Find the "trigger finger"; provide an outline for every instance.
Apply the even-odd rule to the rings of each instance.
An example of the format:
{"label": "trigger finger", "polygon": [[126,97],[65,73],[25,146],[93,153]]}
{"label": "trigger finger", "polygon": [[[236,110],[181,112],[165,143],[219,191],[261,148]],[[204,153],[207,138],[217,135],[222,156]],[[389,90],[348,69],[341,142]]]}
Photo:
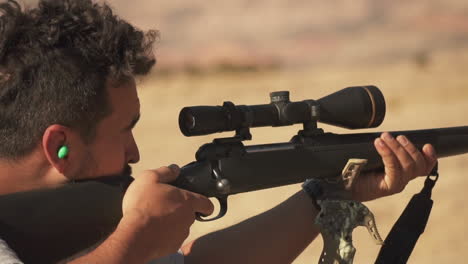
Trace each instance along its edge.
{"label": "trigger finger", "polygon": [[195,193],[189,192],[191,196],[192,207],[193,207],[194,212],[200,213],[205,216],[208,216],[212,214],[214,210],[214,206],[212,202],[206,197],[202,195]]}

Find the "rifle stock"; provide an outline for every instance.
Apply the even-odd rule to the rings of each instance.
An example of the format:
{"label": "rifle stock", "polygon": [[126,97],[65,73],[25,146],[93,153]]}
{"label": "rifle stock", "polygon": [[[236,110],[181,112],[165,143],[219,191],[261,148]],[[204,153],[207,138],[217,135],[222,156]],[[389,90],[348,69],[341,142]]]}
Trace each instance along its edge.
{"label": "rifle stock", "polygon": [[[260,145],[244,146],[241,142],[215,143],[202,146],[197,154],[197,160],[183,167],[180,175],[174,185],[194,192],[224,200],[230,195],[302,182],[306,179],[316,177],[322,178],[337,177],[349,159],[354,158],[368,159],[365,171],[384,169],[382,162],[372,143],[381,133],[343,134],[322,133],[306,138],[299,136],[294,137],[291,142]],[[0,196],[0,235],[25,263],[53,263],[77,253],[104,239],[115,229],[122,215],[121,208],[122,198],[130,177],[123,176],[112,182],[94,181],[70,184],[54,189],[18,193]],[[422,148],[423,144],[430,143],[434,145],[439,157],[445,157],[468,153],[468,126],[434,129],[390,132],[394,135],[406,135],[418,148]],[[229,188],[219,188],[219,177],[229,182]]]}

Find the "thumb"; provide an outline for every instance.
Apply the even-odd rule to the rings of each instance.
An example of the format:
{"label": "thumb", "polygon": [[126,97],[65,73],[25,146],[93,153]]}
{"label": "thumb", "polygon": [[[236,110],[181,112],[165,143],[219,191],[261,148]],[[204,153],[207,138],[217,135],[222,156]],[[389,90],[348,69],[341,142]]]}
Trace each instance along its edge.
{"label": "thumb", "polygon": [[169,183],[175,181],[175,180],[178,176],[180,172],[180,170],[179,166],[175,164],[171,164],[171,165],[158,168],[159,169],[151,170],[146,170],[141,173],[141,176],[149,175],[149,176],[153,177],[155,182],[162,183]]}

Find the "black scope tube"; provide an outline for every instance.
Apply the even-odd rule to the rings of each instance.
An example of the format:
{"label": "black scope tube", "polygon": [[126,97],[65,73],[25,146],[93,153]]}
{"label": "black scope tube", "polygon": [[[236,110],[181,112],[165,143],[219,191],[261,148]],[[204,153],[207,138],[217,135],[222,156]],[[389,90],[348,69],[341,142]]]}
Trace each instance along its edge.
{"label": "black scope tube", "polygon": [[232,131],[243,128],[274,126],[282,126],[319,121],[325,123],[352,129],[378,127],[382,122],[385,115],[385,100],[379,89],[374,86],[361,86],[357,87],[349,87],[317,100],[307,100],[296,102],[289,101],[289,92],[275,92],[270,94],[271,103],[258,105],[235,105],[230,102],[226,102],[221,106],[195,106],[183,108],[179,115],[179,126],[182,133],[186,136],[204,135],[221,132]]}

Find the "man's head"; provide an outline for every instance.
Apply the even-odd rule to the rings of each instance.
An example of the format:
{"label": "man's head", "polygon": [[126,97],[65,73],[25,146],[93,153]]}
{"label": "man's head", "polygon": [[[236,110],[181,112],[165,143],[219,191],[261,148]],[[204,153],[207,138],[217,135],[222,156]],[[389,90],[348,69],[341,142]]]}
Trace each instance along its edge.
{"label": "man's head", "polygon": [[[0,160],[13,164],[36,154],[35,161],[43,157],[51,168],[68,178],[94,177],[107,174],[118,173],[129,163],[138,161],[138,151],[130,128],[139,116],[139,104],[135,86],[134,77],[148,73],[155,61],[151,48],[157,35],[155,31],[143,32],[136,29],[125,21],[114,15],[108,6],[95,4],[90,0],[41,0],[37,8],[23,11],[15,1],[9,0],[0,4],[0,11],[2,15],[0,19]],[[57,152],[61,145],[67,145],[71,152],[66,159],[58,159]]]}

